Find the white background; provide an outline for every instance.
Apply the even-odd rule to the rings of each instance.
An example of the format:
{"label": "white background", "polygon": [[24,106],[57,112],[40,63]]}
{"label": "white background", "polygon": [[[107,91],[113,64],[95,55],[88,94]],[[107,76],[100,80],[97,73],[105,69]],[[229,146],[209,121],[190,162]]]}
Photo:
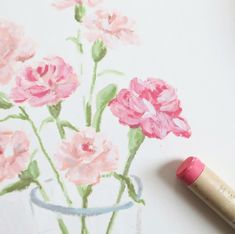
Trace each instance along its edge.
{"label": "white background", "polygon": [[[179,161],[190,155],[194,155],[199,157],[229,183],[235,187],[235,107],[234,103],[235,97],[235,4],[235,0],[163,0],[147,0],[143,1],[129,0],[104,0],[104,5],[108,8],[114,7],[135,20],[137,24],[137,31],[141,39],[141,44],[137,46],[125,46],[111,50],[99,69],[113,68],[126,72],[126,78],[114,77],[107,77],[98,81],[98,88],[109,82],[118,83],[119,87],[126,87],[130,79],[136,76],[144,79],[149,76],[158,77],[165,80],[177,88],[183,107],[183,114],[191,125],[193,134],[189,140],[176,137],[172,135],[161,141],[154,139],[147,139],[141,148],[132,167],[132,172],[142,178],[144,185],[144,198],[147,204],[142,210],[142,234],[169,234],[173,233],[182,234],[232,234],[234,231],[188,191],[185,187],[175,180],[175,171]],[[62,12],[55,11],[50,5],[51,0],[42,0],[38,1],[26,0],[17,1],[13,0],[0,0],[0,17],[16,22],[24,27],[26,32],[38,43],[38,52],[35,60],[44,56],[56,54],[62,56],[78,70],[77,60],[78,56],[73,46],[64,39],[76,33],[77,27],[72,18],[73,10],[69,9]],[[33,234],[32,229],[34,225],[30,216],[24,215],[24,203],[21,203],[22,195],[16,194],[0,200],[1,206],[0,210],[1,234]],[[119,145],[122,157],[121,161],[125,161],[127,127],[118,125],[117,120],[107,111],[105,115],[106,122],[103,126],[103,131],[112,138],[115,143]],[[78,102],[76,96],[87,91],[84,85],[67,105],[64,116],[75,122],[81,118],[82,106]],[[46,115],[46,110],[32,110],[35,119],[41,120]],[[50,126],[44,136],[48,138],[48,143],[54,138],[55,130]],[[26,129],[30,132],[25,125],[14,124],[19,129]],[[53,149],[57,148],[55,144],[48,144]],[[87,83],[90,75],[83,78]]]}

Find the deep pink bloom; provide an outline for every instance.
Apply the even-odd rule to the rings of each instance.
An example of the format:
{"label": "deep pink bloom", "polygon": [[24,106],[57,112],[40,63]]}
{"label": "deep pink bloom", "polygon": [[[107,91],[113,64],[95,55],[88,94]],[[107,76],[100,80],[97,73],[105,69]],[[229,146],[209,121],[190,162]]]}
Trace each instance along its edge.
{"label": "deep pink bloom", "polygon": [[86,5],[90,7],[94,7],[98,4],[102,2],[102,0],[61,0],[63,1],[58,1],[52,4],[52,6],[53,6],[59,10],[62,10],[67,8],[72,7],[78,4],[81,4]]}
{"label": "deep pink bloom", "polygon": [[25,169],[30,155],[29,152],[29,141],[24,132],[20,131],[13,132],[11,131],[2,131],[1,129],[0,134],[0,181],[3,181],[5,179],[10,179],[17,176],[17,175]]}
{"label": "deep pink bloom", "polygon": [[79,84],[77,77],[72,68],[69,64],[65,63],[61,57],[54,57],[50,58],[46,58],[37,66],[35,68],[31,67],[27,67],[20,75],[16,77],[16,86],[12,90],[11,94],[11,98],[17,103],[21,103],[26,102],[33,106],[54,105],[66,98],[70,96],[76,89]]}
{"label": "deep pink bloom", "polygon": [[56,156],[60,164],[59,166],[61,170],[66,170],[66,176],[69,180],[78,185],[85,185],[96,184],[99,180],[101,174],[114,171],[117,167],[117,163],[119,157],[117,149],[109,140],[105,139],[101,133],[97,133],[93,128],[87,128],[75,134],[71,140],[72,141],[63,141],[59,151]]}
{"label": "deep pink bloom", "polygon": [[86,25],[87,31],[85,35],[87,37],[88,41],[93,42],[97,40],[101,40],[108,46],[113,47],[116,43],[120,41],[128,44],[132,44],[137,42],[138,40],[137,36],[134,31],[134,22],[127,18],[129,17],[124,16],[119,13],[114,11],[112,12],[107,12],[103,10],[97,10],[94,15],[90,17],[85,17],[84,22],[85,27]]}
{"label": "deep pink bloom", "polygon": [[13,76],[15,68],[16,63],[19,62],[23,62],[26,60],[30,59],[34,54],[34,44],[29,39],[25,39],[24,33],[22,29],[18,26],[13,23],[1,20],[0,21],[0,84],[5,85],[3,84],[7,84],[10,81]]}
{"label": "deep pink bloom", "polygon": [[144,81],[137,78],[135,78],[131,81],[129,89],[122,89],[114,100],[111,101],[109,105],[113,114],[119,118],[120,123],[127,125],[133,128],[141,127],[143,134],[149,137],[163,139],[168,133],[173,132],[176,136],[190,137],[191,133],[190,127],[185,119],[180,116],[182,110],[180,106],[180,102],[177,97],[175,89],[164,81],[158,79],[150,78]]}

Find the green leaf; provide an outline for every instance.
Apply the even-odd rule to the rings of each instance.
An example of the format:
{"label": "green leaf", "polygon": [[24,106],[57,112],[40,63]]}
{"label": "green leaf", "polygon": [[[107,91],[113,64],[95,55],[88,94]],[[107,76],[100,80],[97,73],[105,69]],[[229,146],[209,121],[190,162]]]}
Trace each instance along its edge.
{"label": "green leaf", "polygon": [[26,120],[27,118],[22,114],[17,115],[13,114],[15,115],[11,115],[4,117],[6,118],[0,119],[0,122],[4,122],[11,119],[17,119]]}
{"label": "green leaf", "polygon": [[99,91],[96,98],[96,113],[95,113],[92,125],[96,130],[96,131],[100,131],[100,126],[102,118],[103,113],[106,107],[112,99],[116,96],[117,90],[117,86],[114,84],[110,84],[106,86],[106,87]]}
{"label": "green leaf", "polygon": [[104,76],[109,76],[113,75],[118,76],[124,76],[126,75],[122,72],[116,70],[109,69],[102,71],[96,75],[99,77]]}
{"label": "green leaf", "polygon": [[104,43],[103,42],[103,41],[98,40],[96,41],[95,41],[92,47],[92,57],[95,63],[97,63],[102,60],[105,56],[107,52],[107,49]]}
{"label": "green leaf", "polygon": [[130,178],[126,176],[124,176],[120,174],[114,173],[114,177],[120,181],[123,181],[127,187],[128,191],[128,193],[129,197],[133,199],[136,203],[139,203],[145,205],[145,201],[143,199],[139,199],[135,190],[135,188]]}
{"label": "green leaf", "polygon": [[81,4],[77,5],[75,7],[75,16],[74,16],[77,22],[78,21],[80,23],[82,23],[83,17],[85,16],[86,12],[86,8]]}
{"label": "green leaf", "polygon": [[38,166],[37,161],[33,160],[29,165],[27,169],[20,174],[19,176],[21,180],[28,180],[32,182],[37,179],[40,175],[39,167]]}
{"label": "green leaf", "polygon": [[0,192],[0,196],[2,195],[16,191],[20,191],[25,189],[29,187],[31,183],[35,183],[36,179],[38,178],[40,174],[37,162],[34,160],[29,164],[28,168],[19,175],[20,180],[6,187],[2,190]]}
{"label": "green leaf", "polygon": [[9,108],[13,107],[12,102],[11,104],[9,100],[3,92],[0,92],[0,108],[3,109],[11,109]]}
{"label": "green leaf", "polygon": [[141,128],[130,128],[128,135],[129,142],[128,147],[130,156],[131,155],[135,155],[138,150],[140,146],[143,142],[145,138],[145,137],[142,132]]}
{"label": "green leaf", "polygon": [[59,103],[55,105],[49,106],[48,107],[49,112],[53,118],[57,119],[59,117],[61,110],[61,102],[59,102]]}
{"label": "green leaf", "polygon": [[64,121],[60,121],[60,123],[61,127],[66,128],[68,128],[73,130],[77,132],[79,131],[78,128],[71,124],[69,121],[63,120]]}
{"label": "green leaf", "polygon": [[21,191],[29,187],[32,181],[30,180],[20,180],[6,187],[2,190],[0,192],[0,196],[4,195],[8,193],[10,193],[16,191]]}
{"label": "green leaf", "polygon": [[83,46],[80,39],[80,32],[79,30],[76,37],[68,37],[67,40],[68,40],[75,44],[77,48],[77,49],[79,52],[79,53],[83,54]]}
{"label": "green leaf", "polygon": [[49,123],[50,123],[54,122],[54,118],[50,116],[51,117],[48,117],[42,121],[41,125],[40,126],[39,131],[40,131]]}
{"label": "green leaf", "polygon": [[29,165],[28,169],[33,179],[37,179],[40,175],[40,173],[37,161],[33,160],[35,161],[32,161]]}

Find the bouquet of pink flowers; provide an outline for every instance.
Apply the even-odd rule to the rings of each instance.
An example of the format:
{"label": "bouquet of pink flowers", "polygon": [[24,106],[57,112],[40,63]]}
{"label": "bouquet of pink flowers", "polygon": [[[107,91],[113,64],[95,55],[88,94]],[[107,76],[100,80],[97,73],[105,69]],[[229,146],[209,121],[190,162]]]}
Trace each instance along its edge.
{"label": "bouquet of pink flowers", "polygon": [[[77,36],[68,38],[76,45],[81,56],[86,53],[83,43],[88,43],[91,49],[91,56],[94,64],[93,73],[90,82],[89,91],[84,99],[84,110],[80,110],[80,113],[84,112],[84,125],[77,126],[69,121],[61,119],[61,114],[64,102],[79,89],[82,73],[76,74],[75,69],[59,56],[47,57],[32,66],[22,64],[34,56],[35,52],[34,44],[26,37],[22,29],[13,23],[0,21],[0,84],[8,85],[11,79],[14,83],[10,93],[0,93],[0,108],[11,113],[6,115],[0,122],[5,122],[9,120],[23,121],[28,123],[34,134],[38,144],[38,148],[44,156],[55,176],[55,180],[64,197],[67,207],[73,207],[73,202],[66,187],[66,183],[73,183],[77,188],[82,200],[81,225],[81,234],[89,234],[89,228],[86,222],[86,210],[89,210],[88,201],[94,187],[105,177],[117,179],[120,183],[120,188],[115,202],[116,206],[121,202],[123,194],[127,191],[133,202],[144,204],[144,200],[138,194],[129,173],[131,166],[139,148],[146,138],[164,139],[169,133],[188,138],[191,134],[190,128],[186,120],[181,116],[182,108],[174,88],[162,80],[151,77],[144,80],[137,78],[131,79],[129,87],[119,90],[115,84],[108,84],[100,90],[96,91],[96,80],[100,77],[96,74],[125,75],[115,70],[107,70],[103,72],[98,72],[100,63],[104,60],[109,49],[113,49],[118,43],[135,44],[139,41],[134,29],[134,22],[127,17],[116,11],[109,12],[102,9],[102,0],[65,0],[53,3],[54,8],[61,10],[70,7],[74,7],[74,17],[79,25],[80,30]],[[35,185],[41,194],[45,204],[50,204],[50,197],[44,187],[44,183],[40,178],[40,165],[36,156],[32,157],[30,146],[30,140],[25,132],[14,130],[4,130],[0,129],[0,181],[16,178],[14,183],[9,184],[0,191],[0,196],[16,191],[20,191]],[[118,161],[120,157],[118,147],[102,133],[102,118],[104,111],[111,111],[114,117],[118,119],[120,124],[129,126],[128,141],[128,155],[126,163],[118,170]],[[51,155],[44,143],[45,139],[41,138],[40,130],[48,123],[54,123],[61,140],[58,150]],[[42,108],[47,107],[49,116],[43,120],[40,129],[35,123],[30,114],[30,108]],[[118,209],[110,209],[112,213],[105,234],[110,234],[117,215]],[[61,217],[57,219],[62,234],[69,234],[69,228]],[[68,130],[73,131],[73,135],[70,139],[65,135]]]}

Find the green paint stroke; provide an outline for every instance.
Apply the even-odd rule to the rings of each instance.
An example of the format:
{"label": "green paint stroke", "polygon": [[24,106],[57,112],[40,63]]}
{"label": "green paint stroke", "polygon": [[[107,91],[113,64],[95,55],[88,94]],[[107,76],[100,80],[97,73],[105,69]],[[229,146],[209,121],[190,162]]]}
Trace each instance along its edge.
{"label": "green paint stroke", "polygon": [[140,204],[145,205],[145,201],[143,199],[139,199],[135,190],[134,184],[132,182],[130,177],[121,175],[117,173],[113,173],[113,176],[120,181],[125,183],[126,186],[128,190],[128,194],[131,199],[135,202]]}
{"label": "green paint stroke", "polygon": [[79,129],[68,121],[64,120],[61,120],[60,122],[61,126],[63,129],[66,128],[70,129],[77,132],[79,131]]}
{"label": "green paint stroke", "polygon": [[10,102],[6,95],[2,92],[0,92],[0,109],[11,109],[9,108],[13,107],[12,103]]}
{"label": "green paint stroke", "polygon": [[0,194],[1,196],[12,192],[25,190],[26,189],[33,183],[36,181],[40,174],[38,166],[36,161],[34,159],[29,165],[27,169],[20,173],[22,174],[19,175],[19,179],[18,181],[7,186],[3,189],[0,192]]}
{"label": "green paint stroke", "polygon": [[58,218],[57,221],[59,225],[60,230],[62,234],[69,234],[69,232],[63,220],[64,219]]}
{"label": "green paint stroke", "polygon": [[83,54],[84,50],[83,52],[83,46],[81,42],[81,35],[80,31],[78,31],[76,36],[72,37],[68,37],[67,40],[70,41],[75,44],[77,49],[80,54]]}
{"label": "green paint stroke", "polygon": [[[129,129],[128,138],[129,142],[128,147],[129,155],[125,165],[124,170],[122,174],[123,177],[127,177],[129,173],[130,168],[133,161],[137,152],[141,145],[144,141],[145,137],[143,134],[141,129],[139,128]],[[113,212],[111,217],[109,221],[108,228],[107,226],[106,234],[111,234],[115,219],[116,219],[118,212]],[[116,201],[116,204],[120,203],[121,200],[124,192],[125,190],[126,185],[124,181],[122,181],[120,187]]]}
{"label": "green paint stroke", "polygon": [[51,116],[54,120],[56,124],[59,134],[61,138],[61,139],[65,139],[65,132],[62,126],[61,127],[59,116],[61,112],[61,108],[62,108],[61,102],[60,102],[55,105],[48,106],[48,110]]}
{"label": "green paint stroke", "polygon": [[114,76],[112,75],[119,76],[124,76],[126,75],[122,72],[116,70],[110,69],[106,69],[108,70],[104,70],[98,73],[97,76],[97,77],[108,76]]}
{"label": "green paint stroke", "polygon": [[62,180],[59,173],[56,168],[47,151],[44,145],[37,129],[34,123],[30,117],[29,116],[24,109],[25,108],[20,107],[19,108],[26,119],[29,122],[36,137],[42,152],[44,152],[43,153],[49,164],[56,177],[56,179],[64,195],[66,201],[69,206],[73,203],[72,202],[71,199],[70,199]]}
{"label": "green paint stroke", "polygon": [[50,116],[50,117],[45,118],[41,123],[40,128],[39,126],[39,131],[43,131],[42,130],[47,124],[52,123],[54,122],[54,118]]}
{"label": "green paint stroke", "polygon": [[[87,185],[89,186],[77,186],[77,189],[82,199],[82,208],[88,208],[88,198],[92,192],[92,185]],[[81,234],[89,234],[88,228],[86,222],[86,216],[81,216]]]}
{"label": "green paint stroke", "polygon": [[87,126],[91,126],[92,120],[92,107],[93,95],[96,83],[97,76],[97,72],[98,64],[105,56],[107,52],[107,49],[102,41],[98,40],[96,41],[95,41],[92,47],[91,52],[92,58],[94,62],[94,65],[92,79],[90,87],[88,101],[86,104],[86,124]]}
{"label": "green paint stroke", "polygon": [[86,13],[86,8],[81,4],[79,4],[75,6],[74,13],[74,17],[77,22],[82,23],[84,17]]}
{"label": "green paint stroke", "polygon": [[101,61],[105,56],[107,53],[107,49],[104,43],[102,42],[104,41],[98,40],[96,41],[95,41],[92,47],[92,57],[94,62],[97,63]]}
{"label": "green paint stroke", "polygon": [[65,132],[65,128],[71,129],[77,132],[78,130],[78,128],[76,127],[68,121],[66,120],[60,120],[59,116],[60,116],[61,111],[62,107],[62,103],[60,101],[57,105],[53,106],[48,106],[49,113],[51,114],[51,117],[46,118],[42,123],[42,125],[44,125],[51,122],[52,121],[56,122],[56,124],[59,134],[61,138],[61,139],[65,139],[66,135]]}
{"label": "green paint stroke", "polygon": [[[69,232],[62,218],[57,218],[57,222],[61,232],[61,234],[69,234]],[[40,192],[42,196],[44,201],[47,202],[51,201],[50,200],[49,197],[46,192],[42,185],[41,185],[39,181],[38,180],[36,184],[38,185],[39,189]]]}
{"label": "green paint stroke", "polygon": [[88,101],[86,105],[86,124],[88,127],[91,126],[92,118],[92,107],[93,95],[95,87],[97,75],[96,77],[97,71],[98,62],[95,62],[94,65],[92,79],[91,86],[90,84],[89,96]]}
{"label": "green paint stroke", "polygon": [[91,126],[92,116],[92,109],[91,104],[87,102],[85,106],[85,112],[86,122],[86,126],[89,126],[87,127]]}
{"label": "green paint stroke", "polygon": [[96,130],[97,132],[100,131],[100,127],[103,113],[106,107],[112,99],[116,96],[117,90],[117,86],[114,84],[110,84],[98,92],[96,99],[96,112],[94,116],[92,125]]}

